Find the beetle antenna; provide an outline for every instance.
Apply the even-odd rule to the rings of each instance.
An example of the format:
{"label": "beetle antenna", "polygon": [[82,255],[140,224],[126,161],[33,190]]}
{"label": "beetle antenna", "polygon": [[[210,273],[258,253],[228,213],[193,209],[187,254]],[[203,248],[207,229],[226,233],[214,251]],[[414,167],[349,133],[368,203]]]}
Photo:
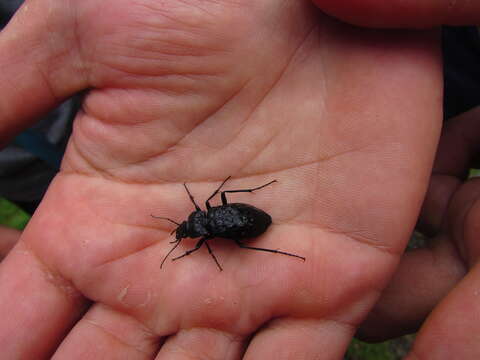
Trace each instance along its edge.
{"label": "beetle antenna", "polygon": [[167,254],[162,261],[160,265],[160,268],[161,270],[164,263],[168,257],[176,248],[180,243],[180,241],[178,241]]}
{"label": "beetle antenna", "polygon": [[177,225],[178,226],[179,226],[181,225],[177,222],[169,218],[163,217],[155,216],[152,214],[151,213],[151,217],[158,219],[168,220],[169,221]]}

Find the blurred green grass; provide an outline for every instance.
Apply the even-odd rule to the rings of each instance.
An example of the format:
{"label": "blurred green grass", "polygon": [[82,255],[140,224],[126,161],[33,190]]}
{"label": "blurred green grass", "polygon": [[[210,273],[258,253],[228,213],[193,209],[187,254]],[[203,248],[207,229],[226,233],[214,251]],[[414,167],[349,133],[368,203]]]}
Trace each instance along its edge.
{"label": "blurred green grass", "polygon": [[16,205],[6,199],[0,197],[0,225],[2,225],[20,230],[24,229],[30,218],[29,214],[28,214]]}
{"label": "blurred green grass", "polygon": [[395,360],[397,359],[391,351],[388,342],[381,343],[377,344],[370,344],[364,343],[358,340],[354,339],[351,343],[345,357],[346,360]]}
{"label": "blurred green grass", "polygon": [[407,335],[402,337],[381,343],[374,344],[370,344],[354,339],[351,343],[345,356],[344,360],[399,360],[404,358],[408,353],[414,341],[414,335]]}

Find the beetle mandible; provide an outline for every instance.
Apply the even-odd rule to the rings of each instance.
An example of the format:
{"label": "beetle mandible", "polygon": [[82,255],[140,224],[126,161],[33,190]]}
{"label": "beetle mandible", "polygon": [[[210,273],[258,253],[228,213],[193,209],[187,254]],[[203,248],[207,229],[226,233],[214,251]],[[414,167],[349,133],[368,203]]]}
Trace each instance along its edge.
{"label": "beetle mandible", "polygon": [[197,204],[185,183],[183,185],[191,201],[196,209],[189,215],[188,219],[180,223],[168,218],[151,215],[152,217],[167,220],[177,225],[177,228],[172,231],[171,234],[176,233],[176,239],[170,243],[175,244],[162,261],[160,267],[161,268],[168,257],[178,246],[183,238],[196,238],[201,237],[194,247],[183,254],[172,259],[174,261],[184,257],[200,249],[204,243],[220,271],[223,270],[212,250],[208,244],[208,240],[218,237],[235,241],[240,248],[275,253],[299,258],[305,261],[305,257],[290,253],[272,249],[247,246],[241,241],[244,240],[254,238],[264,233],[271,224],[272,220],[269,214],[260,209],[248,204],[238,203],[228,203],[225,193],[251,192],[251,193],[277,182],[277,180],[270,181],[269,183],[250,189],[230,190],[221,191],[222,206],[211,206],[210,201],[221,189],[224,185],[232,176],[228,176],[206,201],[205,205],[207,210],[203,211]]}

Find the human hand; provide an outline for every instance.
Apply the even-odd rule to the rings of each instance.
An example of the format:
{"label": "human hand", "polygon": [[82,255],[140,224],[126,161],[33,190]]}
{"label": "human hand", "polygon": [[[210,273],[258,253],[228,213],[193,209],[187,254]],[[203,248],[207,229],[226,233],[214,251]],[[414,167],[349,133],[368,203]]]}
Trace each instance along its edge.
{"label": "human hand", "polygon": [[480,128],[478,124],[480,109],[478,107],[450,120],[443,131],[428,191],[419,222],[420,228],[429,235],[429,247],[408,251],[404,256],[394,277],[360,331],[360,335],[365,338],[377,341],[414,331],[422,326],[412,351],[412,359],[421,358],[453,358],[470,359],[477,358],[480,352],[475,336],[480,330],[480,325],[476,319],[480,309],[477,303],[477,285],[480,277],[477,262],[479,254],[477,238],[479,217],[478,196],[480,192],[480,178],[467,178],[470,167],[474,166],[479,149]]}
{"label": "human hand", "polygon": [[[357,326],[375,302],[394,269],[415,222],[426,187],[441,122],[441,67],[434,33],[381,33],[353,28],[328,19],[305,2],[251,1],[232,2],[120,1],[47,2],[30,0],[0,36],[1,75],[2,135],[13,133],[30,122],[33,115],[50,107],[72,93],[89,87],[59,173],[16,247],[0,266],[0,344],[5,358],[76,358],[183,359],[188,357],[230,359],[341,358]],[[205,250],[159,269],[161,260],[169,249],[171,223],[150,218],[150,214],[183,220],[193,208],[181,185],[185,180],[199,203],[228,175],[235,175],[228,188],[252,187],[276,178],[280,182],[255,194],[234,194],[231,200],[250,203],[271,213],[274,223],[264,235],[248,243],[254,246],[279,249],[305,256],[306,262],[280,255],[241,250],[234,243],[218,239],[210,243],[224,270],[220,273]],[[195,241],[183,240],[178,252],[192,247]],[[29,106],[20,106],[29,94]],[[15,92],[5,84],[18,84]]]}
{"label": "human hand", "polygon": [[[406,252],[395,275],[366,321],[362,325],[359,332],[360,337],[366,340],[381,341],[420,329],[409,359],[444,359],[478,359],[480,351],[475,334],[479,333],[477,294],[476,288],[480,278],[477,262],[478,247],[475,243],[478,215],[476,202],[479,186],[477,178],[468,179],[470,167],[477,167],[480,108],[476,108],[448,121],[443,131],[429,188],[418,224],[420,230],[428,236],[428,247]],[[478,3],[465,1],[443,2],[389,2],[386,7],[384,2],[342,2],[342,8],[327,0],[315,0],[317,4],[333,15],[360,25],[372,27],[408,27],[423,28],[439,24],[460,25],[478,25],[480,20],[480,8]]]}

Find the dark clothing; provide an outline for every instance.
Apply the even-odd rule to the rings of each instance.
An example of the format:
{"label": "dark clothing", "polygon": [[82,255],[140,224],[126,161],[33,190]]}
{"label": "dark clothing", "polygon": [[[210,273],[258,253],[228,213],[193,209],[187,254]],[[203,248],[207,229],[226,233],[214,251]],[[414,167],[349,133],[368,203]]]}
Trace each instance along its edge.
{"label": "dark clothing", "polygon": [[445,85],[444,106],[444,118],[447,119],[464,112],[480,104],[480,42],[478,29],[475,27],[443,27],[443,48]]}

